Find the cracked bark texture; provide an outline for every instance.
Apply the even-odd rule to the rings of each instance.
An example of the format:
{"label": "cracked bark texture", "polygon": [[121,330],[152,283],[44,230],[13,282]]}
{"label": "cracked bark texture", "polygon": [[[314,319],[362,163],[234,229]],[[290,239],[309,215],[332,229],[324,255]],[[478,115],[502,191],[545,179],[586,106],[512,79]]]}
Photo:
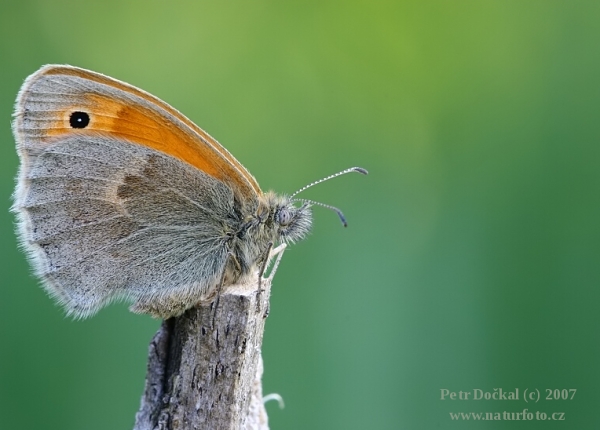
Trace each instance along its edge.
{"label": "cracked bark texture", "polygon": [[268,421],[262,398],[262,365],[261,350],[265,320],[268,310],[270,290],[270,280],[264,280],[257,307],[257,284],[228,287],[227,292],[221,295],[215,310],[215,303],[189,309],[182,316],[165,320],[150,343],[147,376],[140,408],[136,416],[134,430],[165,430],[220,429],[268,430]]}

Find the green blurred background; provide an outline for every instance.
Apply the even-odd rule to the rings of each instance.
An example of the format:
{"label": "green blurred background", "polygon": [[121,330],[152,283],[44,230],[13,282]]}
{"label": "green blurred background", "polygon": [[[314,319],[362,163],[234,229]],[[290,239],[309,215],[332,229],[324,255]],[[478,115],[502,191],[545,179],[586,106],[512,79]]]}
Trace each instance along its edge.
{"label": "green blurred background", "polygon": [[[224,144],[256,177],[264,188],[288,193],[314,180],[355,164],[370,169],[370,176],[349,175],[316,187],[303,195],[342,208],[350,224],[344,230],[333,213],[316,208],[314,234],[287,252],[275,280],[264,342],[264,391],[281,393],[287,406],[281,411],[274,402],[266,404],[272,429],[391,429],[516,428],[508,421],[469,423],[452,421],[448,412],[517,411],[565,412],[564,421],[520,424],[521,428],[597,429],[600,379],[600,264],[600,171],[600,3],[596,1],[324,1],[302,2],[260,1],[2,1],[0,8],[0,135],[0,254],[0,429],[131,429],[144,384],[147,346],[160,321],[129,313],[125,305],[113,305],[87,321],[71,321],[40,289],[15,241],[13,218],[8,212],[18,162],[9,122],[16,94],[25,77],[47,63],[68,63],[101,72],[141,87],[176,107]],[[499,389],[511,390],[576,388],[576,398],[566,401],[441,401],[440,390]]]}

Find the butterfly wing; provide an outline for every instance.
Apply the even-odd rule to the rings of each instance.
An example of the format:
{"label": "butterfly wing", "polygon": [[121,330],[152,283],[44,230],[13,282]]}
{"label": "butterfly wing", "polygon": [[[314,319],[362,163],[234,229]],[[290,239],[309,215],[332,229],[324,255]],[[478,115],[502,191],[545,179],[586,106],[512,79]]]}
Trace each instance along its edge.
{"label": "butterfly wing", "polygon": [[[165,317],[179,313],[196,301],[208,298],[223,272],[227,254],[227,236],[239,223],[240,207],[255,207],[260,190],[254,178],[217,142],[168,105],[140,90],[98,74],[65,66],[47,66],[28,78],[18,97],[14,128],[21,165],[13,210],[18,214],[21,240],[47,290],[74,315],[84,317],[92,314],[112,300],[126,298],[134,300],[133,310]],[[72,124],[74,112],[88,114],[84,128]]]}
{"label": "butterfly wing", "polygon": [[231,185],[237,197],[247,199],[261,194],[260,187],[252,175],[218,142],[171,106],[150,94],[130,85],[98,73],[70,66],[49,65],[43,67],[27,79],[18,97],[15,115],[14,130],[20,148],[42,151],[53,138],[71,134],[75,131],[70,123],[71,113],[79,111],[86,112],[91,116],[89,125],[78,131],[106,133],[170,155],[194,166],[205,173]]}

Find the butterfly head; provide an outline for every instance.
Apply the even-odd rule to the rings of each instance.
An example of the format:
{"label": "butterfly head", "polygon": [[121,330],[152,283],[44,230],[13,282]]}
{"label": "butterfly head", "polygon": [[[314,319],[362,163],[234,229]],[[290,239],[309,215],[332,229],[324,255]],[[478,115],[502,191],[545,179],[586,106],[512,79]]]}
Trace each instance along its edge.
{"label": "butterfly head", "polygon": [[265,193],[265,201],[268,212],[266,224],[272,228],[274,238],[276,242],[293,243],[303,239],[309,232],[312,224],[312,212],[310,208],[310,203],[302,202],[300,206],[296,205],[296,201],[285,195],[278,195],[272,192]]}
{"label": "butterfly head", "polygon": [[313,205],[321,206],[334,211],[339,217],[343,225],[347,226],[345,218],[342,212],[335,207],[311,200],[306,199],[294,198],[297,194],[313,186],[344,174],[354,172],[365,174],[369,173],[364,169],[357,167],[353,167],[327,177],[309,184],[294,193],[290,196],[281,196],[269,191],[264,195],[265,199],[263,207],[263,212],[267,217],[258,217],[263,219],[267,218],[266,224],[273,229],[275,242],[293,243],[302,239],[309,233],[312,223],[312,214],[310,207]]}

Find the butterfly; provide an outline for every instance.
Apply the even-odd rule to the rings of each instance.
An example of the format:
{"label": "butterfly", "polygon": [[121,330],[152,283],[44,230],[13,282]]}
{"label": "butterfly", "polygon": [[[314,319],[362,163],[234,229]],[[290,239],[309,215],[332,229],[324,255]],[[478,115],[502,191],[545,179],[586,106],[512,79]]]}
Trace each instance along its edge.
{"label": "butterfly", "polygon": [[312,222],[311,205],[321,205],[336,211],[345,225],[343,214],[336,208],[309,200],[295,198],[296,193],[325,180],[350,172],[368,173],[365,169],[353,167],[308,185],[290,196],[263,191],[249,171],[212,137],[168,104],[140,89],[98,73],[70,66],[48,64],[27,78],[17,97],[13,130],[21,163],[18,175],[12,210],[16,213],[20,242],[47,292],[74,317],[89,317],[114,300],[129,300],[132,311],[162,318],[177,316],[198,303],[214,300],[218,291],[262,273],[274,245],[297,242],[308,234]]}

